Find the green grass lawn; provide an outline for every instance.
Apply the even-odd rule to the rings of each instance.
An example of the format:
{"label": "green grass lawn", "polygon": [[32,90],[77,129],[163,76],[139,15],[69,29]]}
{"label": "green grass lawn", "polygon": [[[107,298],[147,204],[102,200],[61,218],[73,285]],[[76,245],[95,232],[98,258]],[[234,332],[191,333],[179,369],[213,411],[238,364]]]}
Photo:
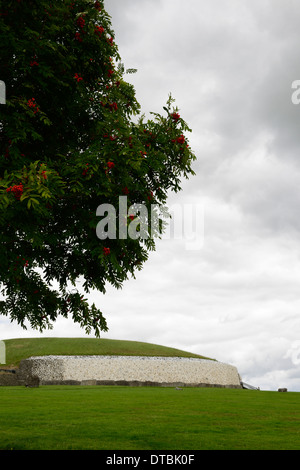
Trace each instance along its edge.
{"label": "green grass lawn", "polygon": [[180,391],[170,388],[151,387],[53,386],[42,386],[38,388],[12,387],[0,387],[0,449],[51,450],[209,450],[300,450],[300,394],[213,388],[186,388]]}
{"label": "green grass lawn", "polygon": [[5,340],[6,352],[6,368],[18,367],[20,360],[33,356],[56,355],[119,355],[142,356],[159,356],[172,357],[176,356],[183,357],[195,357],[209,359],[202,356],[177,349],[149,343],[132,341],[107,339],[87,338],[53,338],[35,338],[15,339]]}

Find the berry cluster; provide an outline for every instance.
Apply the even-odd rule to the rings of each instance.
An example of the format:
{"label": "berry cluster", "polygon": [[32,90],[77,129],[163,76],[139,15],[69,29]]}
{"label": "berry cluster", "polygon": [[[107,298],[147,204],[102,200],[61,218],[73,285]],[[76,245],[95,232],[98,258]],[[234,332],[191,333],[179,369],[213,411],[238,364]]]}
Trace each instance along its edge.
{"label": "berry cluster", "polygon": [[14,194],[16,199],[20,200],[21,195],[22,197],[23,191],[23,185],[21,184],[17,185],[11,186],[10,187],[6,189],[7,194],[9,192],[15,193]]}

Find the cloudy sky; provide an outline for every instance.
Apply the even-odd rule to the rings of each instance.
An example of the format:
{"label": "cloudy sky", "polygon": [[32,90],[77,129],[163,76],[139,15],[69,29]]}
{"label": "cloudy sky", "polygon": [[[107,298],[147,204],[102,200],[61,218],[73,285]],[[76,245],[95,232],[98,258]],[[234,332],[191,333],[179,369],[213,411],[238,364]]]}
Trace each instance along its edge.
{"label": "cloudy sky", "polygon": [[[138,68],[138,74],[126,76],[134,86],[144,113],[161,112],[171,92],[182,115],[193,131],[188,138],[197,158],[194,167],[197,175],[183,182],[183,192],[171,197],[169,203],[195,208],[193,218],[199,221],[197,236],[200,245],[188,245],[185,236],[161,240],[142,271],[119,291],[109,288],[106,295],[93,294],[89,297],[98,304],[107,318],[109,331],[102,337],[150,342],[184,349],[235,365],[244,381],[265,390],[277,390],[280,386],[300,392],[300,106],[292,103],[292,82],[300,78],[300,9],[297,0],[135,0],[106,0],[105,5],[111,16],[119,50],[126,68]],[[59,320],[52,331],[46,332],[42,336],[84,336],[84,332],[67,320]],[[42,335],[32,330],[25,331],[1,318],[1,339]]]}

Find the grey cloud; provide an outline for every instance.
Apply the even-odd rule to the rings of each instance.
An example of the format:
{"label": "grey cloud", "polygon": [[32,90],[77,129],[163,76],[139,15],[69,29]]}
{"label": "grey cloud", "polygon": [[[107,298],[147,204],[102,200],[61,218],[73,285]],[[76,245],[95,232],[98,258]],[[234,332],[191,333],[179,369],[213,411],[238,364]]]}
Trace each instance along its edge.
{"label": "grey cloud", "polygon": [[299,226],[297,215],[299,205],[298,136],[298,108],[291,104],[291,80],[299,78],[297,68],[299,11],[296,3],[264,0],[249,2],[233,1],[196,1],[162,0],[156,10],[157,2],[122,2],[110,0],[117,33],[126,65],[138,68],[138,73],[130,78],[135,85],[144,111],[160,111],[169,92],[173,93],[183,116],[192,127],[191,143],[197,152],[197,176],[184,184],[185,192],[172,200],[182,203],[187,201],[204,200],[206,204],[204,248],[198,252],[186,252],[181,243],[162,242],[136,280],[126,286],[124,292],[105,298],[104,305],[108,311],[112,304],[112,331],[123,335],[180,347],[236,364],[244,376],[255,385],[274,389],[278,386],[300,387],[292,361],[284,356],[294,341],[298,340],[299,244],[298,240]]}

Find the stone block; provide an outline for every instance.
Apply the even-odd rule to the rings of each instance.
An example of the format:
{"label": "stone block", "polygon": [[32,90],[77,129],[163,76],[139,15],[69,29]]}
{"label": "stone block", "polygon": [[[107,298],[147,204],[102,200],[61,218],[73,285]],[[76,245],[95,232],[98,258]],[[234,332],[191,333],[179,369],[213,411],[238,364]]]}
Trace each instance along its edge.
{"label": "stone block", "polygon": [[31,388],[35,388],[39,387],[40,383],[40,381],[39,377],[35,376],[28,376],[25,381],[25,386]]}
{"label": "stone block", "polygon": [[97,381],[95,380],[82,380],[80,384],[83,386],[93,386],[97,385]]}

